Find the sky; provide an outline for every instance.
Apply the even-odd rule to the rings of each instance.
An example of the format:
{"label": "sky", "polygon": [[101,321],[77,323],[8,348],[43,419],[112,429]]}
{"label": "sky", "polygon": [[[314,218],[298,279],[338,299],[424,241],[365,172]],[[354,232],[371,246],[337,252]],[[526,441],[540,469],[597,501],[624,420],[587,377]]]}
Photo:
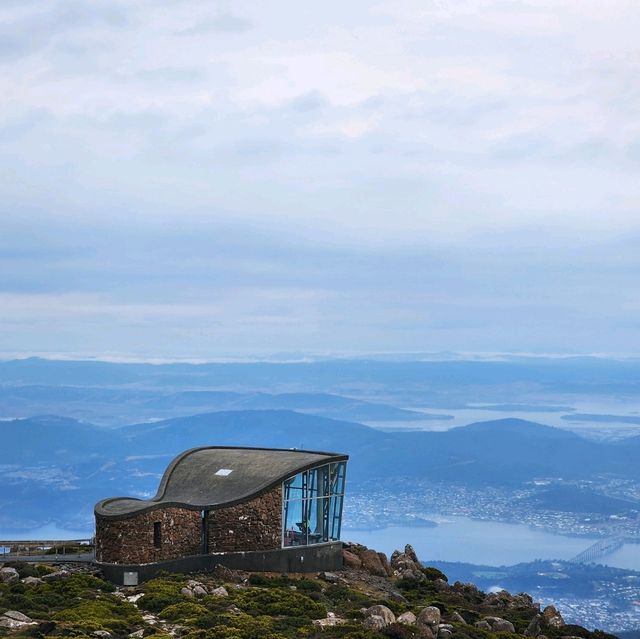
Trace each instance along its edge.
{"label": "sky", "polygon": [[0,357],[32,354],[136,358],[266,357],[278,353],[334,354],[400,352],[640,353],[640,6],[636,0],[414,0],[334,2],[199,0],[1,0],[0,5]]}

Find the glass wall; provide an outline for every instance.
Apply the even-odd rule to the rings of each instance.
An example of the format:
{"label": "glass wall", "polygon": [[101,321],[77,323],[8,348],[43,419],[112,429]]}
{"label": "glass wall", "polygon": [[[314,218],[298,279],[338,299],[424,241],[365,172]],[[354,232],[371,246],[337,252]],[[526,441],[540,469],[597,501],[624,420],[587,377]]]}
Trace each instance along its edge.
{"label": "glass wall", "polygon": [[337,540],[340,538],[340,534],[346,471],[346,461],[324,465],[291,477],[283,483],[283,546],[292,546],[307,545]]}

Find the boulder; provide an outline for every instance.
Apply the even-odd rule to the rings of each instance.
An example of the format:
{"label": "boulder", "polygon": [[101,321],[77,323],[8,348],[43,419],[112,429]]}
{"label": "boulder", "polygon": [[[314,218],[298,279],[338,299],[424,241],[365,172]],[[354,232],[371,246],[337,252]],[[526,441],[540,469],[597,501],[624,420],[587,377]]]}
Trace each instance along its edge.
{"label": "boulder", "polygon": [[392,574],[401,578],[410,579],[418,581],[427,579],[421,569],[421,565],[412,546],[407,544],[403,552],[397,550],[392,553],[390,563]]}
{"label": "boulder", "polygon": [[7,584],[8,583],[13,583],[19,581],[19,573],[15,568],[11,567],[4,567],[0,569],[0,582]]}
{"label": "boulder", "polygon": [[15,630],[24,627],[25,624],[14,620],[7,617],[2,616],[0,619],[0,629]]}
{"label": "boulder", "polygon": [[216,588],[211,591],[211,596],[219,598],[224,597],[228,597],[229,595],[228,591],[222,586]]}
{"label": "boulder", "polygon": [[547,606],[542,612],[542,616],[545,623],[549,626],[555,628],[559,628],[565,625],[564,619],[559,612],[554,606]]}
{"label": "boulder", "polygon": [[450,615],[450,619],[453,623],[457,623],[466,625],[466,620],[456,611],[455,611]]}
{"label": "boulder", "polygon": [[207,595],[208,593],[206,589],[203,585],[196,585],[192,590],[195,597],[203,597]]}
{"label": "boulder", "polygon": [[158,624],[159,620],[157,616],[153,614],[149,613],[147,613],[142,616],[144,622],[150,625],[154,625]]}
{"label": "boulder", "polygon": [[144,636],[144,629],[141,629],[134,632],[133,632],[128,635],[131,639],[142,639]]}
{"label": "boulder", "polygon": [[44,583],[42,579],[37,577],[30,576],[25,578],[24,578],[20,581],[26,585],[30,585],[30,586]]}
{"label": "boulder", "polygon": [[385,553],[380,552],[376,552],[380,560],[380,562],[386,574],[386,576],[392,576],[393,572],[390,565],[389,561]]}
{"label": "boulder", "polygon": [[383,629],[387,625],[382,617],[378,615],[372,615],[365,618],[363,622],[363,626],[369,629],[375,630],[379,630]]}
{"label": "boulder", "polygon": [[435,639],[438,634],[439,626],[441,619],[441,614],[439,608],[432,606],[430,606],[423,609],[418,615],[416,621],[416,626],[420,629],[427,639]]}
{"label": "boulder", "polygon": [[485,598],[484,604],[503,609],[521,609],[540,608],[533,601],[532,597],[525,593],[513,595],[508,592],[503,590],[503,591],[488,594]]}
{"label": "boulder", "polygon": [[91,633],[91,636],[96,637],[100,639],[108,639],[112,636],[111,633],[105,630],[96,630]]}
{"label": "boulder", "polygon": [[416,615],[411,612],[412,611],[407,611],[398,616],[396,621],[401,624],[408,625],[416,625]]}
{"label": "boulder", "polygon": [[524,632],[524,636],[534,637],[538,637],[541,632],[541,621],[542,617],[539,613],[532,618],[532,619]]}
{"label": "boulder", "polygon": [[194,592],[190,588],[184,587],[182,587],[180,592],[182,595],[188,598],[193,598],[195,597]]}
{"label": "boulder", "polygon": [[211,574],[216,578],[227,583],[242,583],[246,578],[246,574],[241,571],[231,569],[221,564],[216,564]]}
{"label": "boulder", "polygon": [[487,617],[483,620],[488,622],[493,632],[506,632],[515,633],[515,628],[513,624],[507,620],[499,617]]}
{"label": "boulder", "polygon": [[[43,576],[42,579],[47,582],[57,581],[64,580],[68,579],[71,575],[69,571],[62,569],[48,574]],[[107,632],[105,631],[94,631],[97,632]]]}
{"label": "boulder", "polygon": [[486,630],[491,631],[492,629],[491,625],[485,620],[480,620],[475,623],[474,626],[478,628]]}
{"label": "boulder", "polygon": [[10,631],[19,630],[29,626],[37,625],[31,618],[18,611],[10,610],[3,613],[0,617],[0,627]]}
{"label": "boulder", "polygon": [[437,637],[439,639],[448,639],[453,636],[453,631],[445,628],[442,628],[438,630]]}
{"label": "boulder", "polygon": [[344,548],[342,552],[343,563],[345,567],[355,570],[362,569],[362,562],[358,555],[351,551]]}
{"label": "boulder", "polygon": [[2,616],[22,623],[31,623],[34,621],[30,617],[18,611],[11,610],[4,612]]}
{"label": "boulder", "polygon": [[416,621],[417,625],[420,626],[438,627],[441,621],[441,615],[440,610],[434,606],[430,606],[423,609],[419,614]]}
{"label": "boulder", "polygon": [[362,569],[375,576],[384,577],[388,576],[387,568],[381,560],[380,555],[374,550],[365,549],[359,554],[362,564]]}
{"label": "boulder", "polygon": [[450,587],[447,581],[443,579],[439,578],[434,580],[433,584],[436,590],[436,591],[441,592],[448,590]]}
{"label": "boulder", "polygon": [[339,576],[332,572],[322,572],[317,576],[321,579],[330,583],[337,583],[339,580]]}
{"label": "boulder", "polygon": [[381,617],[384,621],[384,627],[395,622],[396,618],[393,612],[387,607],[383,605],[374,605],[367,609],[365,613],[366,617],[373,616],[377,616]]}
{"label": "boulder", "polygon": [[322,619],[314,620],[313,624],[321,628],[332,627],[346,623],[347,620],[336,616],[334,612],[328,612],[326,618]]}
{"label": "boulder", "polygon": [[387,595],[390,600],[406,604],[408,603],[408,600],[400,592],[393,590],[389,591],[388,591]]}

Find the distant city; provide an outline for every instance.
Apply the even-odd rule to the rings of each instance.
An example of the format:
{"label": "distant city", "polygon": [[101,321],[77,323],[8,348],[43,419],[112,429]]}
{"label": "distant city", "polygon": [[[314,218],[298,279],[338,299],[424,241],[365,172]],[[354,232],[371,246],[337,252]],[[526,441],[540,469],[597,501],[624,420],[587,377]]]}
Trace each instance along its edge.
{"label": "distant city", "polygon": [[390,478],[382,489],[377,481],[362,482],[351,488],[349,507],[347,511],[348,523],[352,528],[383,528],[394,524],[411,525],[421,525],[424,512],[469,517],[478,520],[522,524],[554,534],[581,537],[622,537],[625,541],[640,543],[640,511],[630,513],[622,510],[618,513],[604,514],[600,512],[573,512],[532,507],[542,486],[566,486],[589,489],[608,496],[640,501],[640,483],[629,480],[610,479],[604,478],[587,481],[564,482],[559,479],[540,479],[528,486],[516,489],[491,486],[477,487],[417,480],[407,487],[406,481]]}

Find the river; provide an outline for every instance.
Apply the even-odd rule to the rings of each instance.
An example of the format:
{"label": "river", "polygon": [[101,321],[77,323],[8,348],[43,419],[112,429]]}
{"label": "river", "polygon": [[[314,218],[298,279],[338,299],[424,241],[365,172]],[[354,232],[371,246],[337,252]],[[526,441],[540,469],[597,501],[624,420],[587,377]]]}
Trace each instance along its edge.
{"label": "river", "polygon": [[[376,530],[344,529],[342,539],[360,543],[388,554],[410,542],[422,560],[461,562],[494,566],[509,565],[541,559],[569,560],[598,540],[596,538],[570,537],[533,529],[526,525],[474,520],[466,517],[423,515],[439,524],[436,528],[429,528],[394,526]],[[640,571],[640,544],[625,544],[620,550],[599,560],[601,564]]]}

